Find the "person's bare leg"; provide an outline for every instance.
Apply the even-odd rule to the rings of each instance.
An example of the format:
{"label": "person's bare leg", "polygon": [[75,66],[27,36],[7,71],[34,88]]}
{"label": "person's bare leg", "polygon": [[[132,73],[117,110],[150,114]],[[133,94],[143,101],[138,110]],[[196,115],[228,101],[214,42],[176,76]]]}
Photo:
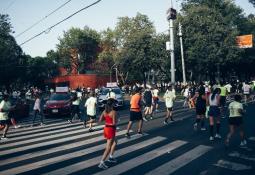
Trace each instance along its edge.
{"label": "person's bare leg", "polygon": [[101,160],[102,161],[104,162],[107,158],[111,150],[111,148],[113,143],[113,139],[107,139],[107,142],[106,147]]}
{"label": "person's bare leg", "polygon": [[142,131],[143,120],[139,120],[138,125],[138,132],[141,133]]}
{"label": "person's bare leg", "polygon": [[132,126],[132,123],[134,122],[130,121],[129,122],[127,126],[127,132],[125,132],[129,134],[129,131]]}

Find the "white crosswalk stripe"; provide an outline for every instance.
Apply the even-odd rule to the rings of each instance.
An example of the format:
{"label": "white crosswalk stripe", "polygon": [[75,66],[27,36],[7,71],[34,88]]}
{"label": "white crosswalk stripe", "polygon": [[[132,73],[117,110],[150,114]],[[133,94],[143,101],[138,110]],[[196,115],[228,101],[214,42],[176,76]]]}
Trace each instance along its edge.
{"label": "white crosswalk stripe", "polygon": [[170,174],[174,172],[180,168],[186,165],[192,161],[199,157],[207,152],[212,149],[212,147],[201,145],[199,145],[193,149],[174,159],[168,162],[146,174],[147,175],[153,175],[155,174],[166,175]]}
{"label": "white crosswalk stripe", "polygon": [[[89,160],[84,161],[62,168],[55,171],[45,173],[48,175],[60,175],[58,174],[65,175],[70,174],[89,167],[96,165],[99,163],[102,156],[98,156]],[[150,139],[128,147],[121,149],[117,151],[115,156],[118,157],[122,155],[124,155],[133,151],[138,150],[153,144],[161,141],[165,139],[166,138],[160,137],[157,137]],[[110,171],[111,173],[112,175],[112,171]],[[111,169],[108,170],[112,170],[112,167]],[[101,171],[100,174],[102,173]]]}
{"label": "white crosswalk stripe", "polygon": [[[152,136],[145,133],[142,137],[138,134],[132,135],[130,139],[124,137],[126,130],[117,131],[118,143],[122,148],[117,149],[115,153],[116,158],[124,156],[131,157],[111,167],[107,170],[103,171],[96,167],[99,163],[106,145],[102,129],[105,126],[101,125],[95,127],[96,131],[90,133],[87,128],[83,128],[81,123],[69,124],[66,122],[61,122],[59,123],[51,124],[44,127],[26,128],[18,129],[10,133],[11,139],[0,142],[0,175],[20,174],[27,173],[32,174],[63,175],[79,173],[91,168],[93,169],[93,173],[100,174],[120,174],[134,169],[141,165],[145,164],[173,151],[177,149],[181,150],[184,145],[190,144],[189,142],[181,140],[168,140],[167,138],[160,136]],[[211,146],[195,145],[195,148],[190,150],[184,149],[183,153],[178,157],[172,157],[162,165],[154,168],[146,173],[149,174],[170,174],[180,169],[211,150]],[[145,152],[145,154],[143,150],[149,150]]]}
{"label": "white crosswalk stripe", "polygon": [[213,164],[218,167],[220,167],[231,170],[238,171],[244,170],[248,170],[252,169],[252,166],[248,166],[243,164],[238,163],[225,160],[221,160],[223,159],[219,160],[216,164]]}
{"label": "white crosswalk stripe", "polygon": [[187,142],[178,140],[165,145],[159,148],[153,150],[149,152],[137,157],[122,163],[115,166],[114,167],[102,172],[97,173],[97,174],[104,175],[108,174],[115,175],[123,173],[133,168],[149,161],[154,159],[155,158],[175,149],[187,143]]}

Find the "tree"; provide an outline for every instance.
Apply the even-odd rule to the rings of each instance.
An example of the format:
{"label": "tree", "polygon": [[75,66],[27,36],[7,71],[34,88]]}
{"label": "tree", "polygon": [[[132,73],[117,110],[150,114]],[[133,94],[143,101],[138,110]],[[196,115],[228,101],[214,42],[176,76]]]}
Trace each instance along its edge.
{"label": "tree", "polygon": [[22,76],[22,68],[23,64],[22,55],[22,51],[20,47],[17,44],[13,36],[11,35],[12,31],[12,27],[10,22],[9,21],[9,16],[0,14],[0,68],[0,74],[2,78],[0,80],[0,84],[5,85],[8,87],[14,82],[21,76]]}
{"label": "tree", "polygon": [[255,6],[255,0],[249,0],[249,2],[253,4],[254,8]]}
{"label": "tree", "polygon": [[231,63],[238,62],[241,58],[241,50],[235,46],[235,38],[240,33],[236,25],[238,21],[237,19],[242,18],[242,13],[232,2],[219,0],[212,1],[206,0],[191,0],[183,4],[183,15],[179,18],[184,28],[183,27],[185,50],[185,57],[187,61],[187,69],[197,76],[197,80],[207,79],[209,78],[212,80],[220,75],[219,74],[220,69],[223,77],[227,77],[223,75],[227,73],[224,69]]}
{"label": "tree", "polygon": [[91,29],[87,27],[84,27],[84,29],[74,28],[72,28],[66,32],[64,32],[64,36],[61,38],[59,38],[59,43],[57,46],[57,51],[60,55],[62,59],[61,62],[63,66],[70,69],[71,68],[70,55],[71,49],[76,49],[78,50],[79,58],[78,63],[80,72],[85,72],[86,66],[88,66],[93,63],[93,62],[97,56],[99,49],[100,36],[97,31]]}
{"label": "tree", "polygon": [[120,56],[117,61],[120,65],[122,72],[129,72],[130,77],[131,81],[143,81],[146,85],[146,74],[151,68],[152,52],[151,54],[152,43],[152,39],[154,32],[155,34],[155,29],[151,21],[149,21],[148,17],[139,13],[134,18],[124,17],[120,18],[115,29],[116,31],[116,40],[119,46],[120,52]]}

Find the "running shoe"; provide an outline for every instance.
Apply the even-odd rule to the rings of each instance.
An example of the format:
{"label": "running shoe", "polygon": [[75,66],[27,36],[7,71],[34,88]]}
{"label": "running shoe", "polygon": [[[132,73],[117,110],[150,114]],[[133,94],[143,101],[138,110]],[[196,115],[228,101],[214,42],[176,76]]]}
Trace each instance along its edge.
{"label": "running shoe", "polygon": [[201,131],[206,131],[206,129],[207,128],[203,127],[202,126]]}
{"label": "running shoe", "polygon": [[72,121],[70,120],[68,120],[68,123],[72,123]]}
{"label": "running shoe", "polygon": [[89,132],[94,132],[95,130],[91,128],[90,127]]}
{"label": "running shoe", "polygon": [[196,122],[193,126],[193,127],[196,132],[197,128],[197,124]]}
{"label": "running shoe", "polygon": [[108,162],[113,163],[117,163],[117,159],[112,157],[111,159],[111,156],[108,160]]}
{"label": "running shoe", "polygon": [[45,124],[44,123],[40,123],[40,126],[44,126]]}
{"label": "running shoe", "polygon": [[14,128],[17,129],[21,127],[21,125],[15,125]]}
{"label": "running shoe", "polygon": [[129,139],[130,138],[130,134],[128,133],[126,133],[125,136]]}
{"label": "running shoe", "polygon": [[222,138],[221,135],[217,134],[216,133],[215,138],[220,139]]}
{"label": "running shoe", "polygon": [[140,131],[136,134],[141,135],[142,135],[144,134]]}
{"label": "running shoe", "polygon": [[162,122],[166,125],[169,123],[166,121]]}
{"label": "running shoe", "polygon": [[175,121],[172,117],[171,120],[173,123]]}
{"label": "running shoe", "polygon": [[2,135],[1,140],[7,140],[8,138],[9,137],[3,136]]}
{"label": "running shoe", "polygon": [[210,136],[209,140],[212,141],[214,140],[214,137]]}
{"label": "running shoe", "polygon": [[143,118],[143,119],[146,123],[148,120],[144,117]]}
{"label": "running shoe", "polygon": [[247,144],[246,140],[242,140],[244,141],[241,141],[240,146],[242,147],[247,145]]}
{"label": "running shoe", "polygon": [[105,169],[104,170],[109,168],[105,163],[101,163],[97,166],[101,169]]}
{"label": "running shoe", "polygon": [[154,117],[150,117],[151,121],[153,118]]}

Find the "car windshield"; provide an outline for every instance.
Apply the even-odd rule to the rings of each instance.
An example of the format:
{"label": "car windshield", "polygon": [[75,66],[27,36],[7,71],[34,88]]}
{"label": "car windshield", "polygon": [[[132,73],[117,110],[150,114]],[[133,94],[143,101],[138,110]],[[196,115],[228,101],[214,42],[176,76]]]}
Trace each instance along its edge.
{"label": "car windshield", "polygon": [[71,99],[71,98],[70,94],[53,94],[51,95],[49,100],[51,100],[54,101],[52,100],[57,101],[67,100]]}
{"label": "car windshield", "polygon": [[[102,89],[101,93],[102,95],[106,95],[109,91],[109,89],[107,88],[103,88],[105,89]],[[121,93],[120,89],[114,88],[111,90],[116,94],[121,94]]]}

